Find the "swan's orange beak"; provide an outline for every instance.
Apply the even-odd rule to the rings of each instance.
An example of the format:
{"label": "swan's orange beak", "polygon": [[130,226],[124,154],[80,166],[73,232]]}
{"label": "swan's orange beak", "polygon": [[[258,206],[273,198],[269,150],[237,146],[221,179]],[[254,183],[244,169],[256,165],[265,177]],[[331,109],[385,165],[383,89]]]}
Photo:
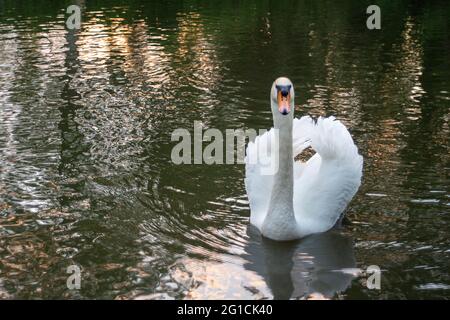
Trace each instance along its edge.
{"label": "swan's orange beak", "polygon": [[282,89],[280,90],[278,90],[277,98],[278,104],[278,109],[281,114],[285,115],[289,114],[290,110],[290,101],[291,99],[290,92]]}

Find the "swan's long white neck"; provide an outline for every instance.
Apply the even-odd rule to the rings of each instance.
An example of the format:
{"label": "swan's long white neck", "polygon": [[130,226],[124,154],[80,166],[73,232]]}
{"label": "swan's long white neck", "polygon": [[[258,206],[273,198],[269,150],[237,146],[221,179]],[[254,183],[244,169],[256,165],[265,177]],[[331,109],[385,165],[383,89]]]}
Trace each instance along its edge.
{"label": "swan's long white neck", "polygon": [[275,102],[271,101],[272,105],[274,124],[274,128],[278,130],[279,135],[278,144],[278,155],[279,163],[278,170],[275,174],[270,202],[267,214],[262,226],[262,231],[263,235],[275,240],[290,240],[298,238],[298,228],[294,213],[293,204],[293,139],[292,135],[293,117],[294,106],[292,101],[290,114],[286,115],[279,113]]}

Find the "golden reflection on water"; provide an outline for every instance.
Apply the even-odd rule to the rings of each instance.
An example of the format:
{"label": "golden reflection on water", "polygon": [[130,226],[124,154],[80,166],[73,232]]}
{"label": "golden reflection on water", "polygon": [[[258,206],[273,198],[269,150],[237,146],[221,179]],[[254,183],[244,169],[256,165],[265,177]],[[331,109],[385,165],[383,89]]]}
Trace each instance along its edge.
{"label": "golden reflection on water", "polygon": [[[420,104],[420,99],[425,92],[422,87],[420,79],[422,75],[423,67],[423,50],[419,39],[420,33],[420,26],[410,16],[405,22],[404,29],[401,35],[402,42],[393,48],[399,53],[398,58],[386,72],[384,81],[383,93],[389,96],[395,93],[400,97],[404,97],[403,101],[399,101],[408,120],[415,121],[419,119],[421,115]],[[386,101],[387,104],[392,104],[392,101]]]}
{"label": "golden reflection on water", "polygon": [[[182,76],[188,83],[198,89],[206,93],[210,93],[217,85],[221,79],[219,62],[215,52],[215,47],[213,43],[214,39],[206,32],[203,22],[199,13],[192,12],[185,14],[179,14],[177,18],[178,23],[177,42],[177,50],[174,58],[183,64],[183,73],[187,62],[189,73]],[[207,104],[208,101],[210,105],[213,100],[210,95],[207,101],[198,101],[206,106],[206,108],[213,107]]]}
{"label": "golden reflection on water", "polygon": [[[411,92],[415,92],[415,98],[419,98],[422,91],[420,81],[420,77],[422,70],[422,53],[416,24],[409,17],[405,23],[401,41],[398,47],[398,57],[396,56],[393,64],[387,69],[381,82],[381,94],[379,98],[385,107],[380,112],[383,118],[378,120],[378,126],[373,128],[374,132],[371,139],[367,141],[366,151],[368,161],[371,161],[370,165],[382,169],[377,172],[376,177],[377,181],[375,187],[377,191],[389,194],[401,194],[402,185],[407,176],[399,174],[398,170],[408,170],[404,167],[399,167],[400,160],[400,152],[406,145],[403,138],[402,127],[405,119],[399,117],[394,111],[404,112],[408,120],[417,120],[420,115],[420,106],[417,99],[409,99]],[[400,101],[386,100],[384,96],[398,96]],[[395,205],[398,211],[405,209],[405,205],[400,202]]]}
{"label": "golden reflection on water", "polygon": [[[127,77],[131,82],[135,88],[139,89],[147,85],[159,90],[167,84],[172,82],[171,75],[172,73],[170,63],[170,54],[166,52],[163,44],[167,37],[160,29],[152,29],[151,35],[148,31],[150,27],[145,20],[134,21],[129,34],[132,41],[130,49],[130,54],[126,59],[124,67]],[[141,77],[142,73],[147,77]]]}
{"label": "golden reflection on water", "polygon": [[79,40],[77,43],[77,49],[82,70],[83,78],[87,79],[94,78],[103,78],[107,73],[107,61],[111,53],[110,46],[111,40],[108,33],[108,27],[100,22],[99,18],[93,17],[83,27],[80,33]]}
{"label": "golden reflection on water", "polygon": [[[266,299],[272,296],[263,278],[255,273],[243,269],[242,264],[246,261],[235,261],[235,263],[228,263],[201,261],[193,259],[186,259],[181,262],[195,280],[195,285],[188,289],[184,297],[186,299],[227,299]],[[173,276],[177,280],[176,271]]]}

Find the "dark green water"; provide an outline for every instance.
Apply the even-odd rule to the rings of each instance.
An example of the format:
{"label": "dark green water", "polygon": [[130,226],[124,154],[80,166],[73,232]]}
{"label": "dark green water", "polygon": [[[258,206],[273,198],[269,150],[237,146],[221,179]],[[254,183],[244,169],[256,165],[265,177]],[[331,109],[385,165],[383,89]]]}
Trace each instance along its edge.
{"label": "dark green water", "polygon": [[[450,3],[446,1],[377,1],[382,11],[382,30],[369,31],[366,27],[368,1],[170,1],[166,2],[122,1],[0,1],[0,298],[87,298],[120,299],[173,297],[178,298],[304,298],[309,296],[342,299],[450,298],[450,242],[449,137],[450,83]],[[258,234],[248,228],[250,215],[243,182],[243,165],[174,165],[171,161],[171,132],[178,127],[192,130],[195,119],[212,128],[270,128],[269,90],[273,80],[282,74],[290,77],[296,88],[296,115],[334,115],[348,126],[365,160],[363,185],[347,210],[351,223],[339,231],[311,237],[288,245],[263,241]],[[82,30],[69,31],[65,27],[65,9],[73,2],[83,6]],[[382,269],[381,290],[368,290],[362,270],[374,264]],[[78,265],[82,270],[81,290],[70,290],[66,288],[67,266]]]}

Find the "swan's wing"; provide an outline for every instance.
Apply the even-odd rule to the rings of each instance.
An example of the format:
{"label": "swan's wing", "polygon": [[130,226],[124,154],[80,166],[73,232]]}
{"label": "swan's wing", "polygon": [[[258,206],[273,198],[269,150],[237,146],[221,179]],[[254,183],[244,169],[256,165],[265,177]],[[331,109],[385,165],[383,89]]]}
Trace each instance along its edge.
{"label": "swan's wing", "polygon": [[358,155],[358,150],[350,134],[344,124],[337,120],[332,116],[327,118],[321,117],[315,120],[309,116],[305,116],[299,119],[294,119],[293,133],[294,141],[294,152],[295,154],[296,141],[298,142],[306,140],[310,141],[312,147],[322,158],[327,159],[354,160],[362,165],[362,157]]}
{"label": "swan's wing", "polygon": [[274,131],[273,128],[271,130],[261,135],[257,136],[253,142],[249,142],[246,150],[245,165],[245,185],[248,197],[251,212],[250,223],[260,229],[267,213],[273,184],[273,175],[269,174],[265,174],[265,168],[264,164],[269,164],[271,160],[271,155],[273,144]]}
{"label": "swan's wing", "polygon": [[294,210],[302,232],[307,234],[325,231],[332,228],[358,189],[361,181],[363,160],[358,151],[348,130],[342,123],[333,117],[325,118],[321,117],[315,121],[309,117],[303,117],[296,121],[299,131],[294,131],[294,137],[299,136],[310,139],[311,146],[317,153],[306,162],[307,163],[294,166]]}

